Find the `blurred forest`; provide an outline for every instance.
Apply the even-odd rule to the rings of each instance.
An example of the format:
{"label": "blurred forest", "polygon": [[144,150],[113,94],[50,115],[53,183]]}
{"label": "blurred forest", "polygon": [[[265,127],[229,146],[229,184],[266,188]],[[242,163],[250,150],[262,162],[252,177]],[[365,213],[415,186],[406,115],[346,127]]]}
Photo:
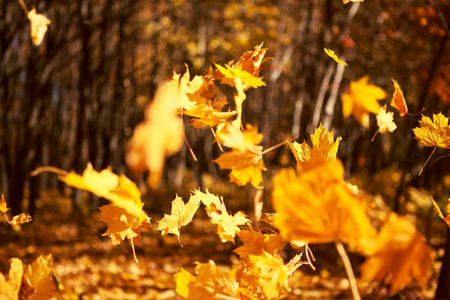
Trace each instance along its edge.
{"label": "blurred forest", "polygon": [[[348,175],[368,179],[375,186],[383,185],[393,208],[399,209],[399,200],[408,184],[433,189],[446,187],[443,175],[448,174],[450,159],[446,156],[426,167],[423,176],[416,176],[432,149],[419,147],[410,130],[418,125],[416,117],[407,116],[397,121],[398,129],[392,134],[379,136],[371,142],[376,126],[366,131],[352,118],[343,120],[340,98],[352,81],[368,74],[371,83],[381,86],[390,96],[393,91],[392,78],[398,80],[403,90],[411,112],[419,112],[423,107],[425,116],[440,112],[448,116],[450,111],[450,69],[449,42],[450,2],[446,0],[432,2],[427,0],[382,0],[344,5],[338,0],[283,1],[191,0],[159,1],[123,0],[119,1],[99,0],[54,1],[48,0],[27,0],[26,5],[47,16],[52,21],[42,45],[34,46],[30,40],[29,23],[18,1],[0,0],[0,176],[0,187],[15,214],[25,211],[35,213],[35,201],[43,190],[62,186],[54,175],[29,176],[31,171],[42,166],[52,166],[81,173],[89,161],[98,171],[110,165],[115,173],[128,173],[123,157],[133,129],[143,118],[144,108],[151,100],[158,83],[171,77],[173,70],[183,73],[187,64],[192,75],[205,73],[211,62],[226,63],[263,42],[273,60],[265,64],[283,68],[268,68],[260,71],[268,86],[250,92],[244,107],[246,121],[257,126],[264,135],[264,149],[296,135],[301,143],[321,122],[344,139],[337,155],[344,163]],[[200,162],[194,162],[186,147],[168,161],[162,185],[180,189],[188,179],[197,181],[201,186],[204,172],[226,181],[226,175],[212,161],[218,154],[211,132],[186,126],[186,134]],[[292,165],[296,162],[286,146],[265,155],[266,166]],[[349,64],[348,68],[337,64],[324,53],[323,47],[334,49]],[[73,207],[80,203],[80,196],[74,195]],[[447,154],[442,149],[437,151],[435,158]],[[232,89],[220,91],[229,96],[233,93]],[[270,179],[270,170],[265,176]]]}

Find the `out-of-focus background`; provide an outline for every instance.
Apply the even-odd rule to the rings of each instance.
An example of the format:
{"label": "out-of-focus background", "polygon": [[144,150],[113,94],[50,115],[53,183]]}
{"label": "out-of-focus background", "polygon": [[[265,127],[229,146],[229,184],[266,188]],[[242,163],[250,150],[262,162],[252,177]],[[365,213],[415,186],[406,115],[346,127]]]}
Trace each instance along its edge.
{"label": "out-of-focus background", "polygon": [[[450,159],[446,150],[438,149],[422,175],[417,176],[432,149],[419,146],[410,129],[418,126],[418,116],[395,117],[398,129],[392,133],[371,139],[377,129],[374,117],[367,131],[351,117],[345,120],[342,116],[340,96],[348,89],[350,82],[367,75],[372,83],[384,89],[389,95],[383,103],[389,103],[394,89],[392,79],[396,79],[402,88],[411,113],[418,112],[425,107],[424,115],[441,112],[448,117],[450,112],[450,45],[449,41],[450,1],[396,0],[368,1],[344,5],[338,0],[283,1],[261,0],[246,1],[230,0],[119,0],[73,0],[69,1],[25,0],[28,9],[34,7],[52,21],[41,46],[34,46],[30,39],[29,22],[18,0],[0,0],[0,188],[14,214],[25,212],[44,216],[43,205],[37,200],[44,195],[48,205],[50,194],[70,195],[65,203],[74,215],[85,216],[96,209],[101,199],[87,200],[85,194],[67,189],[54,174],[46,173],[33,177],[29,173],[40,166],[52,166],[81,173],[90,161],[97,171],[110,166],[116,174],[126,173],[137,182],[148,198],[148,208],[154,213],[167,212],[172,199],[160,195],[177,193],[188,196],[190,189],[207,186],[212,182],[222,182],[233,187],[221,189],[230,193],[240,188],[228,182],[227,174],[211,161],[220,154],[209,129],[195,130],[185,121],[187,138],[200,161],[194,162],[186,146],[177,154],[167,160],[160,191],[147,191],[145,177],[129,173],[124,159],[128,142],[136,125],[143,120],[145,106],[150,102],[159,83],[176,73],[184,73],[188,64],[191,76],[204,74],[213,63],[224,64],[262,43],[269,49],[266,56],[274,58],[265,63],[260,73],[268,87],[249,91],[244,107],[244,122],[256,125],[264,137],[262,144],[265,148],[298,136],[297,141],[309,140],[309,136],[320,123],[343,138],[337,155],[344,163],[347,176],[351,176],[368,192],[381,194],[389,206],[399,211],[407,211],[408,187],[444,192],[450,190]],[[269,172],[264,173],[268,188],[274,169],[296,164],[287,145],[263,156]],[[333,49],[349,66],[340,66],[324,53],[323,47]],[[221,87],[224,95],[231,97],[235,91]],[[250,208],[250,202],[241,199],[243,208]]]}

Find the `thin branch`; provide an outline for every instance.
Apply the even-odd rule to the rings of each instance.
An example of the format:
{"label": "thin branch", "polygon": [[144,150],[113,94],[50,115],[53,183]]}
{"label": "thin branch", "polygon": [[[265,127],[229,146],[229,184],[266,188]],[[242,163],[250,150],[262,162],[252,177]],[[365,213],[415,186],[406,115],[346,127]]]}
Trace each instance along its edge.
{"label": "thin branch", "polygon": [[27,16],[28,16],[29,12],[29,11],[26,5],[23,0],[18,0],[19,3],[21,7]]}

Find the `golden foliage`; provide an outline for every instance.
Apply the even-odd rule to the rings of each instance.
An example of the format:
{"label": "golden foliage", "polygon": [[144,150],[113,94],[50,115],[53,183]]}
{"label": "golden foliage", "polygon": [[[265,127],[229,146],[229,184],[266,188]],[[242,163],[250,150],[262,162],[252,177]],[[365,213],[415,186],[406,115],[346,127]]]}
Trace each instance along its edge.
{"label": "golden foliage", "polygon": [[413,131],[415,135],[415,139],[419,140],[422,145],[428,147],[432,147],[445,148],[450,149],[450,127],[448,123],[448,118],[441,113],[437,114],[433,114],[433,122],[429,117],[423,116],[421,120],[419,121],[420,127],[414,128]]}

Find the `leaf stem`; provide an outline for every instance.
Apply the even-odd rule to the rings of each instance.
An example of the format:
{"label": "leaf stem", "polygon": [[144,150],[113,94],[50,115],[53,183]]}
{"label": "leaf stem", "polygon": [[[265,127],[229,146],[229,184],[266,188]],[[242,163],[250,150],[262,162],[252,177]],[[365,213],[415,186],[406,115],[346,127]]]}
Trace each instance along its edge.
{"label": "leaf stem", "polygon": [[131,246],[134,259],[136,263],[140,263],[139,262],[137,258],[134,245],[133,239],[134,238],[130,239],[130,242]]}
{"label": "leaf stem", "polygon": [[377,130],[371,139],[371,141],[372,143],[379,132],[379,130]]}
{"label": "leaf stem", "polygon": [[193,159],[197,162],[198,160],[196,156],[191,147],[189,142],[184,128],[183,115],[183,110],[181,113],[180,121],[183,128],[183,132],[185,141],[190,152]]}
{"label": "leaf stem", "polygon": [[57,174],[62,176],[66,176],[70,173],[66,171],[55,167],[49,166],[44,166],[36,169],[30,173],[31,176],[35,176],[40,174],[41,173],[45,172],[49,172]]}
{"label": "leaf stem", "polygon": [[435,146],[432,152],[429,156],[425,163],[420,171],[418,175],[419,176],[421,175],[425,167],[429,161],[436,150],[437,146],[436,148]]}
{"label": "leaf stem", "polygon": [[344,265],[350,285],[353,297],[354,300],[361,300],[356,281],[350,261],[346,251],[342,243],[336,240],[335,245],[337,250],[344,264]]}
{"label": "leaf stem", "polygon": [[26,15],[28,16],[29,10],[28,10],[26,5],[23,0],[18,0],[19,3]]}

